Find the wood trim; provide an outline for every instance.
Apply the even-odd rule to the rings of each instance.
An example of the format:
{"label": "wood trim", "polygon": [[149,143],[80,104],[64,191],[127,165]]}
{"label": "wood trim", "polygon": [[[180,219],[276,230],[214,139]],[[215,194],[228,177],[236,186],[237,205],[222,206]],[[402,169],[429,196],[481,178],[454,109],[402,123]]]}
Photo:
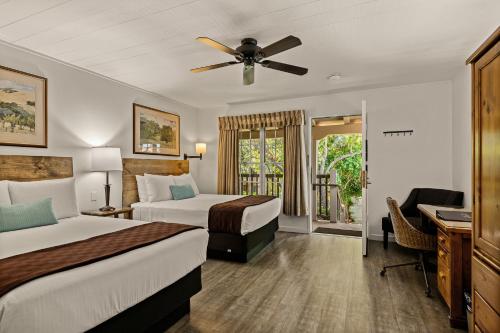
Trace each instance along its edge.
{"label": "wood trim", "polygon": [[66,178],[73,177],[73,163],[71,157],[34,156],[10,155],[0,155],[0,180],[25,181],[31,181]]}
{"label": "wood trim", "polygon": [[123,165],[122,182],[123,191],[122,192],[122,203],[123,207],[130,207],[131,204],[139,201],[136,178],[134,177],[137,175],[151,174],[160,175],[180,175],[185,173],[189,173],[189,160],[173,160],[151,159],[144,159],[124,158],[122,161]]}
{"label": "wood trim", "polygon": [[474,62],[480,58],[483,54],[487,52],[489,48],[499,40],[500,40],[500,25],[490,36],[487,40],[482,43],[476,51],[466,60],[466,64],[469,64]]}
{"label": "wood trim", "polygon": [[473,249],[481,248],[480,252],[498,267],[500,264],[500,248],[486,241],[482,236],[482,228],[481,223],[482,219],[481,212],[481,198],[482,194],[481,181],[482,160],[481,151],[482,146],[483,120],[481,93],[482,84],[481,75],[481,70],[487,66],[500,55],[500,33],[495,40],[495,44],[488,43],[489,49],[484,50],[482,57],[473,63],[473,82],[474,90],[473,94],[474,126],[474,160],[473,176],[475,186],[473,188],[474,203],[473,218],[474,222],[473,226],[474,232]]}
{"label": "wood trim", "polygon": [[47,103],[48,97],[48,82],[47,78],[37,75],[29,73],[15,69],[3,66],[0,65],[0,69],[6,70],[20,74],[25,75],[39,79],[43,80],[44,84],[44,140],[44,144],[40,145],[23,144],[13,143],[0,143],[1,146],[17,146],[21,147],[44,148],[48,148],[48,101]]}
{"label": "wood trim", "polygon": [[[172,113],[158,109],[142,105],[137,103],[133,103],[132,109],[133,137],[133,154],[155,155],[162,156],[167,156],[180,157],[181,155],[181,141],[180,143],[181,135],[180,137],[181,129],[181,118],[179,114]],[[136,146],[135,141],[136,133],[135,126],[136,128],[135,120],[136,106],[138,106],[149,110],[163,113],[168,114],[175,116],[179,118],[179,127],[177,135],[177,139],[179,144],[179,154],[172,154],[154,153],[140,152],[136,151]]]}

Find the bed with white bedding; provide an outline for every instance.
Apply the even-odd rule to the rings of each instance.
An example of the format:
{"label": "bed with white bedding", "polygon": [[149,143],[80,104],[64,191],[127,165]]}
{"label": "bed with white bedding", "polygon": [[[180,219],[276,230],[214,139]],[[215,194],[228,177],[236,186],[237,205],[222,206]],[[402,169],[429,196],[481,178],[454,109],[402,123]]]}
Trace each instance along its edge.
{"label": "bed with white bedding", "polygon": [[[88,265],[42,277],[16,288],[0,298],[0,332],[78,332],[87,331],[146,299],[185,276],[205,262],[208,233],[202,229],[196,229],[136,250]],[[57,224],[40,227],[0,233],[0,259],[40,249],[68,243],[146,223],[137,221],[86,216],[59,219]]]}
{"label": "bed with white bedding", "polygon": [[[0,298],[0,332],[116,332],[149,330],[162,332],[190,310],[190,297],[201,290],[201,264],[205,262],[208,239],[207,230],[200,228],[191,230],[185,228],[184,232],[171,234],[168,238],[130,248],[119,254],[73,268],[67,268],[8,286],[13,275],[6,274],[0,284],[4,288]],[[18,272],[17,264],[8,266],[4,263],[17,263],[17,257],[28,257],[40,250],[46,253],[59,246],[66,248],[79,242],[124,232],[153,225],[146,222],[80,215],[76,198],[75,183],[73,176],[72,158],[66,157],[0,155],[0,234],[0,263],[4,267],[3,272]],[[18,215],[38,201],[50,203],[44,214],[37,210],[28,218],[18,219],[6,218],[6,212],[14,210]],[[39,223],[47,213],[53,218],[50,224]],[[27,226],[25,222],[37,222]],[[94,248],[97,253],[101,248]]]}
{"label": "bed with white bedding", "polygon": [[[172,222],[207,227],[209,232],[209,240],[207,253],[209,257],[247,262],[273,241],[278,227],[278,219],[281,209],[281,200],[277,198],[255,205],[250,205],[244,208],[237,234],[219,230],[210,230],[209,224],[215,220],[209,218],[211,208],[222,203],[236,201],[244,196],[232,195],[200,194],[195,181],[189,172],[189,161],[171,160],[159,160],[124,158],[123,163],[123,185],[122,202],[125,207],[130,206],[134,208],[134,218],[149,222],[154,221]],[[194,194],[190,198],[179,200],[174,199],[169,188],[172,186],[177,187],[187,185],[192,188]]]}
{"label": "bed with white bedding", "polygon": [[[131,205],[134,209],[133,213],[134,219],[151,222],[154,221],[165,221],[200,226],[208,229],[208,214],[209,210],[213,205],[237,199],[243,197],[238,195],[197,194],[195,197],[181,200],[170,200],[155,202],[138,202]],[[241,235],[245,235],[258,229],[279,216],[281,208],[281,201],[278,197],[272,200],[257,206],[247,207],[244,211],[241,223]]]}

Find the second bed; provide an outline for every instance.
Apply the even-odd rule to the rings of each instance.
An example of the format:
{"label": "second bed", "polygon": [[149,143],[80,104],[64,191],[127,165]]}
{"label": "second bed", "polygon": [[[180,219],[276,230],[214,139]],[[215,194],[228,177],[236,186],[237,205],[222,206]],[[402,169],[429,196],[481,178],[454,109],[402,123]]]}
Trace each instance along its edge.
{"label": "second bed", "polygon": [[180,200],[170,200],[151,202],[140,202],[138,192],[137,184],[135,176],[147,174],[162,175],[181,175],[189,172],[189,161],[130,159],[123,159],[123,204],[134,208],[134,219],[151,222],[156,221],[173,222],[201,226],[209,229],[209,241],[207,253],[209,257],[213,258],[233,260],[243,262],[247,262],[274,240],[275,233],[278,229],[278,219],[281,209],[281,201],[278,197],[257,205],[246,207],[243,212],[240,233],[217,232],[208,228],[209,210],[214,205],[238,199],[244,196],[233,195],[199,194],[192,198]]}

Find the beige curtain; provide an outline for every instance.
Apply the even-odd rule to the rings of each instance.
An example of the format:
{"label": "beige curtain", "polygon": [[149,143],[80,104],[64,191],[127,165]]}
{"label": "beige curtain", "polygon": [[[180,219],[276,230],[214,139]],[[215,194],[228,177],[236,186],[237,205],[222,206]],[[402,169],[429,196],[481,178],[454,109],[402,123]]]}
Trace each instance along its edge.
{"label": "beige curtain", "polygon": [[306,182],[307,176],[305,146],[303,128],[305,121],[303,110],[296,110],[271,113],[221,117],[219,121],[219,130],[218,175],[218,194],[239,194],[239,156],[238,131],[242,129],[256,129],[268,127],[280,127],[284,128],[285,137],[284,141],[285,149],[283,200],[283,212],[287,215],[303,216],[308,214],[307,200],[308,196]]}
{"label": "beige curtain", "polygon": [[217,190],[219,194],[239,194],[239,154],[238,129],[231,129],[225,130],[221,129],[219,135],[218,162],[218,173]]}
{"label": "beige curtain", "polygon": [[308,196],[307,181],[306,158],[304,136],[303,128],[304,126],[304,115],[301,111],[300,120],[293,125],[284,126],[284,175],[283,198],[283,214],[291,216],[304,216],[308,214]]}

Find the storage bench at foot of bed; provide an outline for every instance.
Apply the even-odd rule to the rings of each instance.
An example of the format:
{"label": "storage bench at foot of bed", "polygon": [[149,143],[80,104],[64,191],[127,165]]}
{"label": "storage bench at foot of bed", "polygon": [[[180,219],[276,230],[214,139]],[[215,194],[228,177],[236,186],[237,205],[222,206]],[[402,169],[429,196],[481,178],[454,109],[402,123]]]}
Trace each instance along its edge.
{"label": "storage bench at foot of bed", "polygon": [[93,333],[102,332],[163,332],[178,321],[182,317],[190,312],[190,298],[202,289],[201,272],[201,265],[194,269],[194,270],[171,285],[166,287],[155,294],[88,331]]}
{"label": "storage bench at foot of bed", "polygon": [[275,233],[278,229],[278,217],[277,217],[260,228],[252,232],[245,235],[230,234],[228,233],[209,232],[209,240],[207,254],[209,258],[243,262],[247,262],[250,260],[275,239]]}

